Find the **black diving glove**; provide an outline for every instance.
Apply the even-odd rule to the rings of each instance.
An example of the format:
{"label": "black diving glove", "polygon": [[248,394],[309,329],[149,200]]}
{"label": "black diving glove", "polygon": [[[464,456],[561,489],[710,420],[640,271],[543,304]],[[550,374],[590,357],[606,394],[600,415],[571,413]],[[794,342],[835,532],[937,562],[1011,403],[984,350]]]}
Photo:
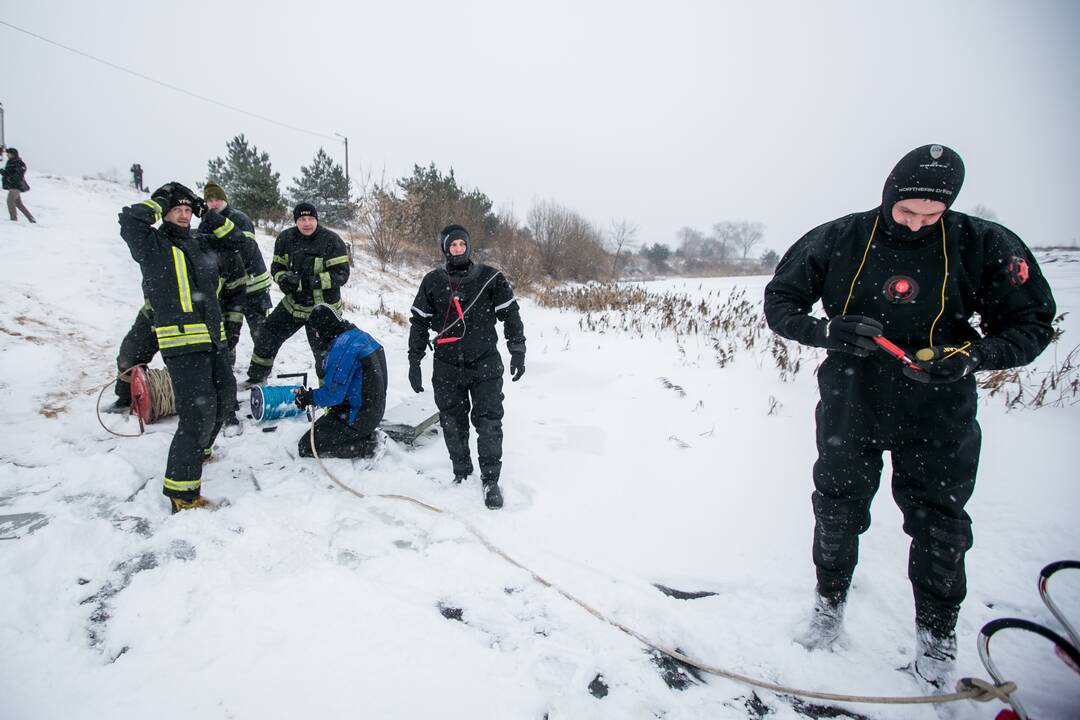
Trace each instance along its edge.
{"label": "black diving glove", "polygon": [[928,384],[946,384],[956,382],[976,371],[982,363],[982,357],[977,346],[969,342],[961,346],[948,346],[940,345],[922,349],[916,353],[917,365],[924,371],[920,372],[906,366],[903,371],[909,379]]}
{"label": "black diving glove", "polygon": [[819,335],[817,345],[826,349],[842,351],[862,357],[868,357],[878,346],[872,338],[882,336],[883,328],[880,322],[872,318],[858,315],[841,315],[834,317],[825,324],[819,325]]}

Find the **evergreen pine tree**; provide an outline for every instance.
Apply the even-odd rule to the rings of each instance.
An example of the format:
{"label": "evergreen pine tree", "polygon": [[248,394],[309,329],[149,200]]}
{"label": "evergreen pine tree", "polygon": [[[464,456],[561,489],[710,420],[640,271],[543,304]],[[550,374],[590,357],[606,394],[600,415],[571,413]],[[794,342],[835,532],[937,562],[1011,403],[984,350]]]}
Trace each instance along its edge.
{"label": "evergreen pine tree", "polygon": [[355,218],[356,207],[349,197],[349,188],[341,165],[335,163],[321,146],[309,166],[302,166],[300,176],[293,179],[293,185],[289,187],[288,192],[293,204],[303,201],[312,202],[318,209],[320,221],[328,225],[341,226]]}
{"label": "evergreen pine tree", "polygon": [[279,188],[280,174],[273,171],[268,153],[259,151],[254,145],[249,145],[243,133],[227,142],[227,156],[208,161],[208,181],[216,182],[226,190],[230,203],[250,216],[254,222],[277,219],[285,212],[285,204]]}
{"label": "evergreen pine tree", "polygon": [[436,237],[439,230],[450,222],[464,225],[471,231],[474,240],[489,239],[496,234],[499,218],[491,212],[492,201],[478,189],[467,192],[458,185],[452,167],[447,175],[443,175],[432,162],[426,169],[415,164],[412,176],[402,178],[397,181],[399,187],[418,212],[418,230],[424,243]]}

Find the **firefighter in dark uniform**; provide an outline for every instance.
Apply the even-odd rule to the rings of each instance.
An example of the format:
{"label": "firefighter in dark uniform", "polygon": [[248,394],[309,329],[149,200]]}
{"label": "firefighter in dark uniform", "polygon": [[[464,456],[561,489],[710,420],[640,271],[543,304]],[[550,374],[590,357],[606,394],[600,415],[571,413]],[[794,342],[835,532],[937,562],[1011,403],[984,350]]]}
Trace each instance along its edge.
{"label": "firefighter in dark uniform", "polygon": [[[343,319],[334,307],[324,303],[316,306],[309,319],[309,327],[329,348],[325,358],[323,385],[316,389],[302,388],[297,392],[296,403],[301,408],[312,406],[328,408],[327,412],[314,423],[314,437],[316,449],[320,457],[352,458],[373,456],[378,445],[375,433],[385,409],[388,378],[384,349],[373,337]],[[312,457],[310,430],[299,439],[298,448],[300,457]]]}
{"label": "firefighter in dark uniform", "polygon": [[[242,327],[243,311],[248,277],[240,252],[246,238],[229,219],[225,217],[225,222],[212,229],[206,219],[199,225],[198,234],[204,250],[216,258],[219,274],[217,295],[223,318],[230,366]],[[120,346],[117,358],[118,378],[114,389],[118,399],[105,411],[117,413],[129,413],[131,403],[130,368],[151,363],[159,349],[158,340],[154,330],[154,312],[149,299],[144,299],[144,303]],[[238,407],[235,403],[224,419],[226,435],[238,435],[243,430],[235,411]],[[218,222],[216,214],[212,222]]]}
{"label": "firefighter in dark uniform", "polygon": [[[829,647],[838,637],[858,550],[858,536],[870,527],[869,505],[879,485],[883,450],[892,453],[892,493],[904,516],[903,530],[911,537],[908,572],[913,587],[916,621],[916,655],[911,670],[927,689],[946,687],[955,660],[955,624],[967,588],[963,557],[972,544],[971,520],[964,508],[973,491],[980,449],[975,371],[1011,368],[1032,362],[1051,340],[1055,305],[1051,291],[1028,247],[1013,233],[999,224],[950,210],[965,177],[962,159],[947,146],[929,145],[913,150],[901,159],[886,181],[880,207],[834,220],[809,232],[786,253],[765,291],[765,312],[770,328],[784,337],[829,351],[818,373],[820,400],[816,411],[818,458],[813,468],[815,529],[812,553],[817,572],[817,602],[801,643],[810,648]],[[911,366],[879,347],[880,340],[890,341],[906,354]],[[820,299],[827,320],[808,314]],[[978,313],[979,332],[968,322]]]}
{"label": "firefighter in dark uniform", "polygon": [[208,206],[218,212],[233,223],[244,238],[240,248],[240,255],[248,277],[241,316],[227,313],[226,320],[233,322],[242,322],[246,317],[251,338],[253,343],[272,306],[269,290],[271,278],[256,239],[254,224],[246,214],[228,204],[226,193],[221,186],[213,182],[208,182],[204,189],[204,198]]}
{"label": "firefighter in dark uniform", "polygon": [[321,380],[324,370],[324,359],[328,346],[314,334],[307,321],[315,305],[325,302],[341,312],[341,288],[348,280],[350,271],[348,252],[344,242],[337,234],[319,224],[317,210],[311,203],[301,202],[293,210],[296,226],[281,233],[276,240],[271,269],[271,276],[284,293],[284,297],[275,308],[256,337],[247,378],[248,385],[263,382],[270,374],[277,353],[286,340],[304,327],[315,361],[316,372]]}
{"label": "firefighter in dark uniform", "polygon": [[[154,311],[154,332],[171,380],[179,422],[168,453],[163,492],[170,499],[172,512],[212,505],[200,495],[204,452],[210,448],[224,418],[235,402],[236,384],[226,359],[227,343],[221,310],[215,296],[221,280],[216,256],[190,228],[192,214],[201,217],[206,230],[225,235],[230,222],[205,206],[204,201],[183,185],[172,182],[153,192],[151,199],[123,208],[119,216],[121,235],[141,270],[144,294]],[[158,229],[153,224],[159,220],[163,221]]]}
{"label": "firefighter in dark uniform", "polygon": [[485,504],[490,509],[502,508],[503,500],[499,485],[502,452],[503,380],[504,366],[497,348],[496,320],[503,322],[506,342],[511,357],[510,370],[513,382],[524,374],[526,341],[517,303],[510,284],[501,272],[492,267],[471,262],[471,242],[467,230],[459,225],[449,225],[440,234],[440,246],[446,261],[445,267],[431,271],[423,279],[411,309],[411,326],[409,342],[409,381],[415,392],[423,392],[420,363],[429,344],[429,331],[434,331],[432,383],[444,438],[453,467],[454,483],[460,483],[474,471],[469,445],[470,400],[472,423],[477,433],[477,447]]}

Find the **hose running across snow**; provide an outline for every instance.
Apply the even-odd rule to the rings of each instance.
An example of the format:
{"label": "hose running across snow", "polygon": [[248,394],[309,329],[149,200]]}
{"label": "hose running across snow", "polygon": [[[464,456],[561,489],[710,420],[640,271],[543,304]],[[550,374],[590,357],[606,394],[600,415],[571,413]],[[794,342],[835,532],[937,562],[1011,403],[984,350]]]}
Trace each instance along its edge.
{"label": "hose running across snow", "polygon": [[310,425],[309,439],[312,452],[320,467],[333,482],[347,492],[361,499],[381,499],[402,501],[422,508],[433,513],[450,517],[461,525],[488,550],[528,575],[539,584],[553,590],[597,619],[612,626],[650,648],[698,670],[739,683],[771,691],[780,694],[828,701],[873,704],[936,704],[967,700],[986,702],[996,699],[1008,703],[1009,695],[1017,690],[1015,683],[1005,682],[998,685],[978,678],[963,678],[958,681],[956,692],[936,695],[914,696],[868,696],[833,693],[793,688],[744,675],[699,661],[675,649],[653,640],[642,633],[606,615],[514,559],[485,536],[471,523],[450,511],[405,495],[395,494],[365,494],[345,484],[324,464],[317,451],[314,440],[314,413]]}

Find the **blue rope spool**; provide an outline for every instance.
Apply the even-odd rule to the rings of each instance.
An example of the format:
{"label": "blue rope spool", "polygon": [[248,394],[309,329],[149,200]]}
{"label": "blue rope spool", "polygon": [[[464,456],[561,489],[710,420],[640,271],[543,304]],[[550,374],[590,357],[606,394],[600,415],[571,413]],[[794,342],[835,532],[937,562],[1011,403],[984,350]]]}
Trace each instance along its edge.
{"label": "blue rope spool", "polygon": [[251,387],[250,404],[251,415],[257,423],[291,417],[302,414],[303,410],[295,405],[295,392],[303,386],[297,385],[281,386]]}

